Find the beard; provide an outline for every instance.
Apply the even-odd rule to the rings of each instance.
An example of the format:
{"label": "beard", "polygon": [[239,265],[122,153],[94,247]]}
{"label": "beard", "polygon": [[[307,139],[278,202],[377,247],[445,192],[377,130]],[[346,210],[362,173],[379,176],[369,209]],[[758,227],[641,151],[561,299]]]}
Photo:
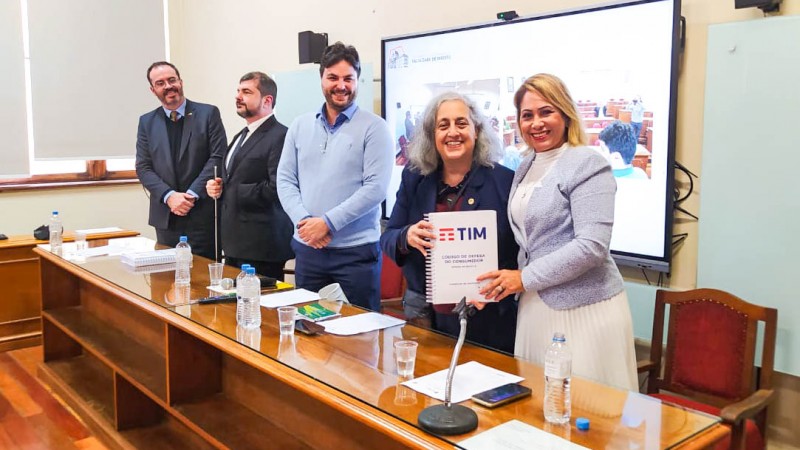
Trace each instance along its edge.
{"label": "beard", "polygon": [[[245,119],[247,119],[256,115],[256,111],[250,109],[247,104],[241,103],[242,104],[237,104],[237,115]],[[239,108],[243,106],[243,110]]]}
{"label": "beard", "polygon": [[[183,91],[182,87],[173,86],[163,91],[157,96],[163,105],[167,105],[171,106],[176,107],[180,106],[184,99]],[[167,96],[173,93],[177,94],[176,100],[168,100]]]}
{"label": "beard", "polygon": [[[357,94],[356,90],[351,91],[346,89],[342,90],[332,89],[325,92],[324,96],[327,104],[333,109],[338,112],[340,112],[346,109],[353,104],[356,98]],[[338,94],[342,94],[346,95],[345,100],[343,101],[336,100],[335,97]]]}

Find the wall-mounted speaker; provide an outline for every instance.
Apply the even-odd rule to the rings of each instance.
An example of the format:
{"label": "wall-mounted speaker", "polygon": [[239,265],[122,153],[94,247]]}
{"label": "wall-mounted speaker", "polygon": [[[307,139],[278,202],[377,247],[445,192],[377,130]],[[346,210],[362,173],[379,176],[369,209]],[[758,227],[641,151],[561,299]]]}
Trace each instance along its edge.
{"label": "wall-mounted speaker", "polygon": [[735,8],[740,9],[753,7],[757,7],[766,13],[779,11],[781,0],[735,0]]}
{"label": "wall-mounted speaker", "polygon": [[328,45],[328,37],[327,33],[315,33],[311,31],[306,31],[298,33],[299,63],[319,63],[323,52]]}

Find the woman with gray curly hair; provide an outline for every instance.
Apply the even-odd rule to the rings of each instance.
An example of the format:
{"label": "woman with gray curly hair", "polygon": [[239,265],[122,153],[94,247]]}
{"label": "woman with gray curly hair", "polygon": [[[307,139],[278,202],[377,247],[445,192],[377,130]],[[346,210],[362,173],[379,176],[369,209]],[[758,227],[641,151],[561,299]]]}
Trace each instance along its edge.
{"label": "woman with gray curly hair", "polygon": [[[500,140],[472,101],[459,93],[449,92],[435,97],[426,107],[421,126],[417,128],[408,152],[410,163],[404,170],[395,205],[385,231],[381,237],[381,246],[384,252],[400,266],[407,281],[407,287],[404,297],[404,311],[408,320],[419,325],[428,326],[456,337],[459,330],[458,317],[449,313],[454,305],[437,305],[433,311],[425,298],[425,257],[427,250],[435,245],[434,227],[424,219],[424,215],[431,212],[478,210],[497,210],[498,247],[500,269],[515,269],[517,248],[506,213],[513,172],[497,164],[503,155]],[[487,305],[471,319],[466,339],[509,353],[513,352],[516,321],[516,301],[510,296]]]}

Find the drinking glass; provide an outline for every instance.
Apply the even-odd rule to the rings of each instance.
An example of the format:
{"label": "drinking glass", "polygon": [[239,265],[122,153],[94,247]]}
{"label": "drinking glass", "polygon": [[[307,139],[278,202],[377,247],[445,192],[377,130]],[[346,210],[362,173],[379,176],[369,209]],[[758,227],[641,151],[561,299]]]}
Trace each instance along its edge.
{"label": "drinking glass", "polygon": [[222,277],[224,264],[222,263],[215,262],[208,264],[210,280],[210,285],[213,287],[220,287]]}
{"label": "drinking glass", "polygon": [[86,251],[88,246],[86,233],[75,231],[75,245],[76,243],[75,257],[76,261],[82,262],[86,260]]}
{"label": "drinking glass", "polygon": [[394,343],[398,375],[401,377],[409,377],[413,376],[414,372],[416,355],[418,344],[416,341],[404,340],[399,340]]}
{"label": "drinking glass", "polygon": [[278,308],[278,313],[280,332],[281,335],[293,335],[295,326],[295,317],[298,309],[294,306],[283,306]]}

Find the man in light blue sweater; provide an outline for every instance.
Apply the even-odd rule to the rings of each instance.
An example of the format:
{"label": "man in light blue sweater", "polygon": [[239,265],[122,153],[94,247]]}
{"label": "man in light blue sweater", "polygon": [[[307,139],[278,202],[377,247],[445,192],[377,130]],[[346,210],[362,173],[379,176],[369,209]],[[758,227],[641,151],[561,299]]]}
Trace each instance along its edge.
{"label": "man in light blue sweater", "polygon": [[325,100],[320,110],[297,117],[288,130],[277,174],[277,190],[282,206],[295,225],[292,247],[296,254],[295,279],[297,286],[315,291],[333,282],[339,283],[350,302],[377,311],[380,307],[380,289],[381,251],[379,246],[380,230],[380,205],[386,194],[393,162],[393,144],[390,130],[383,119],[368,111],[360,109],[355,103],[360,65],[358,54],[354,47],[337,42],[324,50],[320,63],[321,85]]}

